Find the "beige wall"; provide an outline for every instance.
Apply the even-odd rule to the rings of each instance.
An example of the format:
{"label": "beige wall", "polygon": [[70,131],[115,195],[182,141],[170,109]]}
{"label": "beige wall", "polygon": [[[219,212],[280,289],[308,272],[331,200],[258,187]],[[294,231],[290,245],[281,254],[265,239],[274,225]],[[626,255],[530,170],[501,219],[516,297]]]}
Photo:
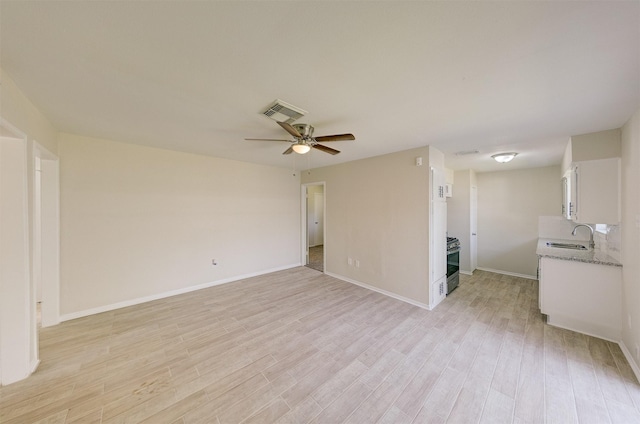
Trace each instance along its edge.
{"label": "beige wall", "polygon": [[590,133],[571,137],[571,161],[575,162],[620,157],[621,152],[620,133],[621,129],[611,129],[613,130],[602,131],[594,133]]}
{"label": "beige wall", "polygon": [[52,153],[57,153],[57,131],[54,127],[20,90],[10,76],[0,68],[0,80],[1,84],[0,95],[0,117],[4,119],[12,125],[17,128],[28,136],[29,141],[36,141]]}
{"label": "beige wall", "polygon": [[538,236],[538,216],[560,215],[561,199],[560,166],[508,171],[477,173],[478,193],[478,268],[495,270],[515,274],[535,277],[537,273],[537,263],[536,248]]}
{"label": "beige wall", "polygon": [[[640,108],[622,128],[622,221],[621,225],[622,241],[623,287],[623,299],[622,312],[623,332],[622,341],[635,360],[635,368],[637,374],[640,370],[640,357],[636,356],[636,346],[640,345],[640,228],[638,224],[640,217],[640,197],[639,193],[640,181]],[[631,327],[627,324],[630,317]]]}
{"label": "beige wall", "polygon": [[[197,155],[181,153],[61,133],[59,149],[61,160],[61,311],[64,320],[137,300],[151,298],[204,285],[300,264],[300,181],[289,170]],[[216,259],[218,266],[212,266],[211,259]]]}
{"label": "beige wall", "polygon": [[[326,213],[325,217],[326,235],[325,244],[326,272],[357,282],[363,283],[426,305],[429,303],[429,276],[428,272],[429,250],[429,165],[429,148],[425,147],[312,170],[310,174],[303,173],[303,183],[326,182],[325,191]],[[360,267],[346,263],[349,257],[360,262]],[[422,157],[424,166],[415,166],[415,157]]]}

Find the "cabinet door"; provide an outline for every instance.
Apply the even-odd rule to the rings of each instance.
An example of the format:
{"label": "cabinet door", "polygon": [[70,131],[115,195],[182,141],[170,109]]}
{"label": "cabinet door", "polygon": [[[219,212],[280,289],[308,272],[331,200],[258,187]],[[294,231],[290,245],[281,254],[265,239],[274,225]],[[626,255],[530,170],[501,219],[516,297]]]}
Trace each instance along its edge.
{"label": "cabinet door", "polygon": [[431,242],[432,257],[431,272],[432,272],[431,281],[435,281],[443,277],[446,277],[446,268],[447,270],[446,258],[446,203],[440,202],[434,202],[433,206],[432,223],[433,224]]}
{"label": "cabinet door", "polygon": [[429,305],[431,310],[440,303],[446,297],[446,293],[447,287],[446,277],[444,277],[435,282],[431,283],[430,303]]}
{"label": "cabinet door", "polygon": [[610,340],[619,340],[622,327],[620,309],[622,294],[622,282],[621,267],[569,261],[543,257],[541,261],[540,298],[541,313],[546,314],[548,324]]}
{"label": "cabinet door", "polygon": [[569,194],[568,195],[569,202],[568,209],[568,219],[573,219],[571,220],[577,221],[577,190],[578,182],[577,167],[573,166],[569,172],[567,181]]}
{"label": "cabinet door", "polygon": [[430,219],[430,282],[432,283],[446,276],[446,229],[447,223],[446,221],[447,213],[444,188],[444,173],[441,169],[431,168],[432,197],[430,207],[431,214]]}
{"label": "cabinet door", "polygon": [[561,205],[561,215],[565,218],[570,219],[569,206],[570,201],[568,176],[564,176],[561,181],[561,190],[562,194]]}
{"label": "cabinet door", "polygon": [[575,213],[572,217],[575,222],[595,224],[618,224],[620,220],[620,158],[615,158],[578,162],[575,166],[575,185],[574,190],[576,194]]}
{"label": "cabinet door", "polygon": [[431,195],[431,200],[439,202],[446,202],[446,182],[445,175],[444,171],[436,168],[431,168],[431,180],[432,184]]}

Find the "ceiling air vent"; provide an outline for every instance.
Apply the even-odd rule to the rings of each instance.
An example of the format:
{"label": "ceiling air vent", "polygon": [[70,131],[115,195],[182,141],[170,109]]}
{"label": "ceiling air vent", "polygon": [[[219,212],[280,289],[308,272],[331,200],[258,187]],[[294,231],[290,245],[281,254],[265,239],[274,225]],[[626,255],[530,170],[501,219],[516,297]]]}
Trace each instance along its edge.
{"label": "ceiling air vent", "polygon": [[465,151],[460,151],[455,153],[456,156],[461,156],[478,154],[479,152],[479,150],[469,150]]}
{"label": "ceiling air vent", "polygon": [[264,115],[276,121],[281,122],[291,123],[303,116],[308,112],[304,110],[287,103],[277,98],[266,110],[262,112]]}

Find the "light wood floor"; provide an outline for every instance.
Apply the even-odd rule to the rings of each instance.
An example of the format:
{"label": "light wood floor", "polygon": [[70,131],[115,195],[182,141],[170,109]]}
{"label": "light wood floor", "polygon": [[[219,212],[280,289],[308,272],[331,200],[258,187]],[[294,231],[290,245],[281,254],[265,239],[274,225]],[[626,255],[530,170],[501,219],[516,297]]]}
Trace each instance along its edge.
{"label": "light wood floor", "polygon": [[430,312],[330,277],[306,267],[301,267],[72,321],[40,331],[42,365],[30,379],[0,388],[0,423],[14,423],[308,423],[544,423],[640,423],[640,388],[618,345],[545,325],[537,307],[537,282],[478,271],[473,277],[463,276],[460,287]]}
{"label": "light wood floor", "polygon": [[309,247],[309,262],[307,266],[318,271],[324,272],[324,246],[322,245],[317,246]]}

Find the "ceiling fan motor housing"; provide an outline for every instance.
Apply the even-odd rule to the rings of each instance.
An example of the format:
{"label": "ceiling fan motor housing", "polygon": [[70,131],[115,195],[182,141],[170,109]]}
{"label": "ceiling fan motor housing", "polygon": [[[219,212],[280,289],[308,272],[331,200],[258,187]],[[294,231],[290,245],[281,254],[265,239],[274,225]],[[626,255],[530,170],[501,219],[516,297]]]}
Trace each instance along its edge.
{"label": "ceiling fan motor housing", "polygon": [[293,124],[292,126],[299,132],[303,139],[310,138],[312,137],[314,129],[314,127],[308,124]]}

